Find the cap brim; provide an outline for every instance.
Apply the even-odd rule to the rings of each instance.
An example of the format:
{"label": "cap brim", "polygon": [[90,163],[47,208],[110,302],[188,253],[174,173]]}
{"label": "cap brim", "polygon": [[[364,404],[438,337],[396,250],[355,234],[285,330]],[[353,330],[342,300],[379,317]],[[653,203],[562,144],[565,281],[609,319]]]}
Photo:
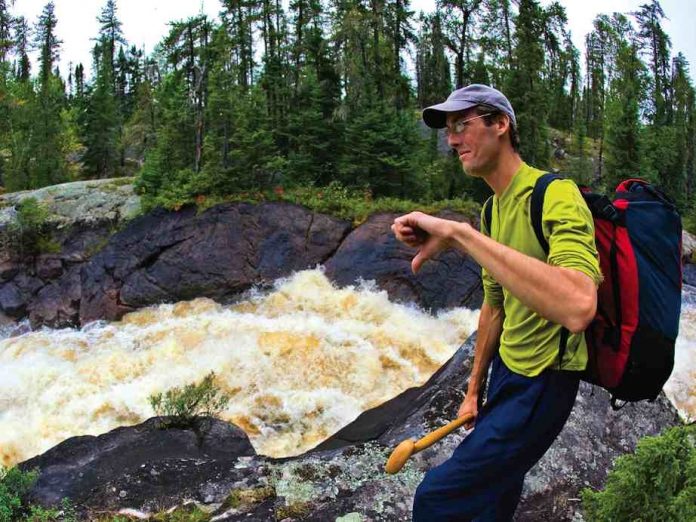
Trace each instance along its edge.
{"label": "cap brim", "polygon": [[442,103],[428,107],[422,111],[423,122],[429,127],[438,129],[446,127],[447,114],[450,113],[466,110],[477,105],[477,103],[468,101],[459,100],[455,101],[446,101]]}

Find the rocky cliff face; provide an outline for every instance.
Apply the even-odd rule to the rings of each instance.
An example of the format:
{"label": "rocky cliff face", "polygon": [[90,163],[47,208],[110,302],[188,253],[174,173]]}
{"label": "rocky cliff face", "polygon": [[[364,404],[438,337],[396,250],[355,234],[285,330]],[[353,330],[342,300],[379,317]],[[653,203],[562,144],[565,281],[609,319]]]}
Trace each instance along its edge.
{"label": "rocky cliff face", "polygon": [[[132,219],[138,205],[129,185],[108,180],[49,188],[30,194],[4,195],[0,200],[0,233],[9,234],[18,200],[31,195],[46,204],[51,212],[50,239],[58,247],[51,252],[4,248],[0,253],[0,311],[14,320],[29,317],[34,324],[77,325],[96,319],[116,319],[128,311],[154,303],[207,296],[226,301],[252,285],[262,285],[291,272],[324,263],[328,275],[339,284],[352,284],[360,278],[373,279],[396,300],[410,301],[434,310],[455,306],[479,307],[481,300],[479,269],[470,259],[448,252],[414,276],[409,269],[413,251],[395,241],[389,227],[394,215],[377,214],[355,229],[347,222],[314,213],[302,207],[280,203],[220,205],[198,215],[192,207],[176,212],[159,211]],[[220,520],[369,520],[409,520],[413,493],[426,470],[446,459],[465,434],[460,431],[412,458],[403,471],[392,477],[382,471],[390,450],[404,438],[418,437],[455,417],[472,363],[473,337],[423,387],[412,389],[361,416],[310,453],[285,460],[256,455],[241,430],[209,419],[188,430],[162,430],[158,419],[96,437],[76,437],[21,465],[40,468],[42,474],[32,493],[32,500],[49,506],[66,494],[75,500],[84,514],[129,509],[142,515],[193,500]],[[571,418],[552,448],[528,476],[517,520],[578,520],[578,492],[583,486],[601,487],[615,457],[632,449],[639,438],[679,422],[675,410],[662,395],[654,404],[643,403],[612,412],[606,392],[583,385]],[[447,214],[462,221],[466,216]]]}
{"label": "rocky cliff face", "polygon": [[[261,286],[299,270],[325,263],[329,277],[342,285],[373,278],[394,300],[414,302],[432,310],[455,306],[479,307],[482,299],[479,267],[469,258],[447,252],[416,276],[409,269],[412,250],[396,242],[389,228],[396,214],[373,215],[366,223],[353,230],[349,222],[313,212],[301,206],[283,203],[224,203],[199,214],[192,206],[173,213],[159,210],[133,219],[139,204],[129,185],[108,180],[67,184],[29,193],[7,195],[0,198],[0,233],[9,238],[18,202],[28,197],[34,197],[48,209],[47,236],[54,247],[50,253],[30,248],[5,248],[0,251],[0,313],[14,320],[28,317],[33,325],[76,326],[98,319],[113,320],[134,309],[158,303],[179,301],[204,296],[227,301],[253,285]],[[449,218],[464,220],[465,216],[448,213]]]}

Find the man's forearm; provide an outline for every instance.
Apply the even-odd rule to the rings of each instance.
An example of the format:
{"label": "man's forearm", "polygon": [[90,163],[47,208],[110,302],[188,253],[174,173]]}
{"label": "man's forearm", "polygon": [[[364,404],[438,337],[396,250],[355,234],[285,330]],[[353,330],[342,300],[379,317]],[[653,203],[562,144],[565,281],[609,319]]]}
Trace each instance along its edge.
{"label": "man's forearm", "polygon": [[585,329],[594,316],[596,308],[596,287],[593,281],[585,274],[575,270],[552,266],[499,243],[476,230],[467,223],[452,223],[451,242],[454,247],[466,252],[488,271],[495,280],[528,307],[549,321],[563,325],[572,332],[579,332]]}
{"label": "man's forearm", "polygon": [[468,387],[467,395],[478,397],[485,381],[490,362],[498,348],[504,317],[503,309],[493,307],[484,302],[482,306],[479,319],[477,339],[476,341],[473,366]]}

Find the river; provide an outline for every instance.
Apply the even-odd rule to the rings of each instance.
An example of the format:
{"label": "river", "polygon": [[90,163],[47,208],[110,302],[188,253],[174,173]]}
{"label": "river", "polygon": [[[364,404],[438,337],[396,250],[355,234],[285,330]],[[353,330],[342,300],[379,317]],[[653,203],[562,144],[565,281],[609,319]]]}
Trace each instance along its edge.
{"label": "river", "polygon": [[[412,386],[423,384],[456,350],[476,328],[478,311],[458,308],[432,316],[415,307],[390,302],[386,294],[369,283],[342,289],[334,287],[319,269],[299,272],[276,283],[271,292],[252,291],[234,304],[224,306],[205,298],[148,308],[126,315],[120,322],[94,322],[81,329],[41,330],[0,340],[0,463],[9,466],[41,453],[65,439],[74,435],[100,434],[119,426],[136,424],[154,415],[148,400],[150,395],[201,380],[212,370],[216,373],[218,385],[232,398],[222,417],[245,430],[258,453],[277,457],[296,455],[308,450],[357,417],[363,411],[380,404]],[[684,416],[696,417],[695,387],[696,367],[696,293],[686,295],[677,345],[677,368],[665,390]]]}

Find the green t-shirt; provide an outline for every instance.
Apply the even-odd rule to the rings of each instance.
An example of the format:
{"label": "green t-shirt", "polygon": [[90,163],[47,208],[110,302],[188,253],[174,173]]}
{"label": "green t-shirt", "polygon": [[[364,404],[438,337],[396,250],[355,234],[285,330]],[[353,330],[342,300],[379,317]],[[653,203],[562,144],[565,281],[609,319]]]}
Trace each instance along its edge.
{"label": "green t-shirt", "polygon": [[[523,163],[500,198],[493,196],[490,238],[525,254],[556,266],[578,270],[586,274],[598,285],[602,278],[594,236],[594,226],[592,216],[577,186],[570,180],[557,180],[549,184],[545,195],[542,216],[542,228],[549,245],[548,258],[534,233],[530,216],[531,195],[536,181],[544,172]],[[527,376],[535,376],[551,366],[558,367],[558,357],[562,326],[548,321],[527,307],[482,269],[485,301],[491,306],[504,309],[505,314],[499,352],[503,361],[512,371]],[[569,335],[562,364],[564,370],[584,370],[587,363],[587,348],[583,333]]]}

